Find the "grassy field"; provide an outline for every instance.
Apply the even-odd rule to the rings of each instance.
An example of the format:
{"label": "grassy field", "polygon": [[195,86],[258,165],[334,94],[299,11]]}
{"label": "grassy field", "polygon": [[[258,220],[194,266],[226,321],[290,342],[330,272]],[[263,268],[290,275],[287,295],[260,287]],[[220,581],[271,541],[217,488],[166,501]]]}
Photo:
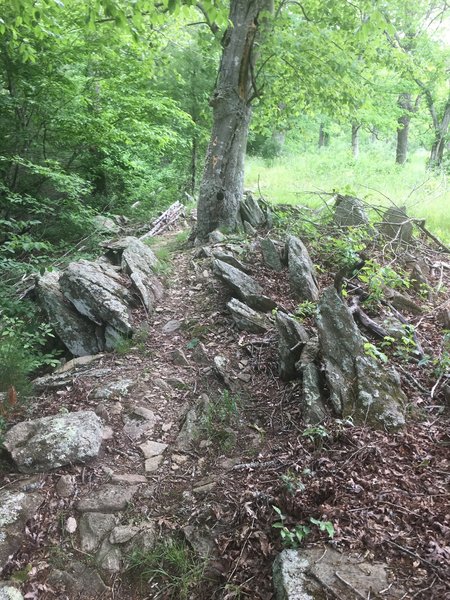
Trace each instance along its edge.
{"label": "grassy field", "polygon": [[284,156],[268,161],[261,158],[249,157],[246,167],[246,187],[255,191],[259,188],[266,199],[275,203],[288,203],[305,205],[311,207],[321,206],[323,199],[316,193],[337,191],[357,196],[370,203],[377,205],[388,205],[392,202],[399,206],[406,205],[411,216],[425,218],[428,227],[448,242],[450,241],[450,190],[446,173],[430,173],[426,168],[426,161],[428,153],[423,150],[416,151],[404,166],[395,165],[393,149],[381,142],[362,147],[359,159],[355,161],[346,147],[337,142],[333,147],[312,150],[301,154]]}

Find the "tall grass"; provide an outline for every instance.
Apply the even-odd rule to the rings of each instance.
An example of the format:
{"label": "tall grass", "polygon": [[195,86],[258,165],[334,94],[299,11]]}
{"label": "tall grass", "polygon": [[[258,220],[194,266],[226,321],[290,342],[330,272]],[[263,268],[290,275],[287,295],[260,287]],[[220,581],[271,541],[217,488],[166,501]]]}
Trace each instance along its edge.
{"label": "tall grass", "polygon": [[394,161],[395,154],[392,147],[382,142],[368,143],[361,148],[359,160],[355,160],[348,148],[348,144],[342,140],[337,140],[332,146],[320,149],[313,147],[309,150],[283,156],[269,161],[258,157],[249,157],[246,167],[246,186],[256,192],[259,188],[266,199],[275,203],[288,203],[305,205],[313,208],[321,205],[323,201],[317,192],[330,192],[337,191],[358,196],[368,202],[378,205],[388,205],[391,201],[398,205],[406,205],[410,216],[426,219],[427,226],[435,233],[448,241],[450,240],[450,189],[445,172],[435,173],[428,171],[426,165],[428,154],[423,148],[415,151],[404,166],[396,165]]}

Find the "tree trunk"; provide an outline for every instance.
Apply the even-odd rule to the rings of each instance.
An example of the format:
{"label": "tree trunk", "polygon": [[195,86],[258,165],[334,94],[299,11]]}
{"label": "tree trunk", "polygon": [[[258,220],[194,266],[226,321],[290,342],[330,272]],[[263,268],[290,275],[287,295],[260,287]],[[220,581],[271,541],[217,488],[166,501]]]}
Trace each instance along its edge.
{"label": "tree trunk", "polygon": [[442,120],[435,125],[435,139],[431,151],[429,163],[431,167],[438,167],[442,164],[446,143],[446,139],[450,122],[450,97],[445,107]]}
{"label": "tree trunk", "polygon": [[330,137],[328,132],[327,132],[323,123],[320,124],[319,135],[319,140],[318,144],[319,148],[323,147],[327,147],[329,145]]}
{"label": "tree trunk", "polygon": [[244,174],[244,163],[251,113],[251,102],[258,95],[254,79],[254,67],[256,56],[255,42],[260,34],[261,24],[259,19],[261,11],[271,9],[271,0],[231,0],[229,18],[232,24],[225,33],[223,40],[223,51],[215,90],[210,103],[213,108],[213,123],[211,137],[207,151],[204,171],[199,194],[197,221],[197,239],[203,239],[212,231],[218,228],[234,230],[239,226],[239,205],[243,194]]}
{"label": "tree trunk", "polygon": [[405,111],[398,119],[397,137],[396,156],[396,163],[404,165],[407,159],[408,143],[409,128],[413,107],[411,101],[411,94],[407,93],[401,93],[398,99],[398,105]]}
{"label": "tree trunk", "polygon": [[353,122],[352,127],[352,139],[351,137],[352,145],[352,153],[354,158],[358,160],[359,154],[359,132],[361,125]]}

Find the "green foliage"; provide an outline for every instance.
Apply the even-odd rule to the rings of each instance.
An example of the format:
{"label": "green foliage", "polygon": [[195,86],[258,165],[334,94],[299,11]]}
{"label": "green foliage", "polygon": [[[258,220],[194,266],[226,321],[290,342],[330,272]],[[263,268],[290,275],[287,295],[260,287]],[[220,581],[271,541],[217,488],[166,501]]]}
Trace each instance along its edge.
{"label": "green foliage", "polygon": [[233,428],[237,426],[241,403],[241,399],[238,395],[232,394],[227,390],[223,390],[220,397],[213,400],[208,404],[202,422],[202,429],[206,437],[218,447],[222,452],[230,452],[236,443],[236,433]]}
{"label": "green foliage", "polygon": [[299,304],[295,312],[295,316],[301,319],[301,320],[312,317],[316,314],[317,304],[314,302],[307,300]]}
{"label": "green foliage", "polygon": [[380,361],[383,363],[387,363],[388,359],[387,355],[380,351],[377,347],[377,346],[369,342],[365,342],[364,345],[364,350],[365,354],[378,361]]}
{"label": "green foliage", "polygon": [[373,260],[367,260],[362,268],[358,272],[358,278],[361,282],[366,284],[368,289],[369,295],[365,302],[371,304],[376,304],[384,298],[386,288],[392,288],[396,289],[403,288],[409,289],[410,285],[410,280],[407,275],[401,274],[391,267],[387,265],[382,265]]}
{"label": "green foliage", "polygon": [[[280,520],[274,523],[272,527],[279,530],[280,535],[283,545],[290,548],[296,548],[311,534],[311,526],[303,524],[298,524],[291,528],[287,526],[286,522],[287,518],[277,506],[272,506]],[[329,521],[323,521],[310,517],[309,521],[311,525],[318,527],[321,532],[326,532],[331,540],[334,536],[335,532],[333,524]]]}
{"label": "green foliage", "polygon": [[202,580],[204,575],[206,561],[199,559],[189,547],[186,542],[169,538],[158,542],[152,550],[134,549],[128,559],[128,568],[131,574],[135,575],[143,582],[147,584],[158,582],[160,589],[166,598],[185,600],[192,597]]}
{"label": "green foliage", "polygon": [[339,268],[345,267],[352,268],[360,261],[359,253],[365,249],[369,238],[367,228],[363,227],[351,227],[344,231],[339,236],[331,235],[326,236],[325,239],[316,242],[317,246],[321,253],[327,261]]}

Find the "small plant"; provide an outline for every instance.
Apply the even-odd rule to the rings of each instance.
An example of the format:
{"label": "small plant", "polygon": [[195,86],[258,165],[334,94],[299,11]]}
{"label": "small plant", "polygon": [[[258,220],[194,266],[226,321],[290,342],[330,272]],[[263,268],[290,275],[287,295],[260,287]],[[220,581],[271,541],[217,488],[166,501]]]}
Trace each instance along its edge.
{"label": "small plant", "polygon": [[[303,524],[297,524],[294,528],[289,528],[286,524],[286,520],[287,518],[277,506],[272,506],[280,520],[276,522],[271,526],[274,528],[279,529],[282,542],[286,547],[297,548],[311,532],[311,527]],[[335,532],[333,524],[329,521],[318,520],[311,517],[309,520],[310,524],[318,527],[321,532],[326,532],[329,538],[333,539]]]}
{"label": "small plant", "polygon": [[124,336],[120,336],[115,343],[114,347],[114,351],[120,356],[125,356],[130,352],[133,347],[134,342],[131,338]]}
{"label": "small plant", "polygon": [[302,436],[308,438],[312,442],[320,446],[323,442],[323,440],[330,437],[328,430],[322,425],[316,425],[307,428],[303,431]]}
{"label": "small plant", "polygon": [[414,326],[405,324],[406,325],[402,325],[402,335],[397,339],[390,336],[385,336],[381,345],[382,347],[387,348],[392,347],[394,350],[394,355],[404,361],[408,361],[413,357],[417,358],[418,354],[417,345],[414,336],[415,331]]}
{"label": "small plant", "polygon": [[388,358],[387,355],[380,351],[377,347],[377,346],[369,342],[365,342],[367,343],[364,343],[364,350],[365,354],[376,360],[381,362],[386,363],[388,362]]}
{"label": "small plant", "polygon": [[206,562],[194,554],[185,541],[169,539],[159,542],[152,550],[135,549],[128,558],[128,570],[133,574],[137,575],[140,580],[147,583],[158,582],[164,597],[176,600],[186,600],[195,596],[195,592],[203,578]]}
{"label": "small plant", "polygon": [[219,398],[209,403],[204,416],[202,424],[204,433],[208,439],[216,443],[221,450],[225,452],[230,451],[234,446],[236,442],[236,435],[232,428],[238,419],[241,400],[239,396],[230,394],[229,390],[224,390]]}
{"label": "small plant", "polygon": [[384,266],[373,260],[367,260],[362,268],[358,272],[358,278],[361,282],[366,284],[368,289],[369,294],[365,302],[367,305],[377,305],[384,297],[386,288],[404,288],[408,289],[410,286],[410,281],[406,274],[399,273],[390,266]]}
{"label": "small plant", "polygon": [[281,479],[284,488],[289,495],[295,495],[299,491],[304,491],[306,486],[303,482],[302,477],[303,476],[310,476],[311,473],[309,469],[303,469],[302,476],[289,469],[285,474],[281,475]]}
{"label": "small plant", "polygon": [[295,316],[301,319],[305,319],[314,316],[316,312],[317,306],[314,302],[307,300],[299,304],[295,312]]}

